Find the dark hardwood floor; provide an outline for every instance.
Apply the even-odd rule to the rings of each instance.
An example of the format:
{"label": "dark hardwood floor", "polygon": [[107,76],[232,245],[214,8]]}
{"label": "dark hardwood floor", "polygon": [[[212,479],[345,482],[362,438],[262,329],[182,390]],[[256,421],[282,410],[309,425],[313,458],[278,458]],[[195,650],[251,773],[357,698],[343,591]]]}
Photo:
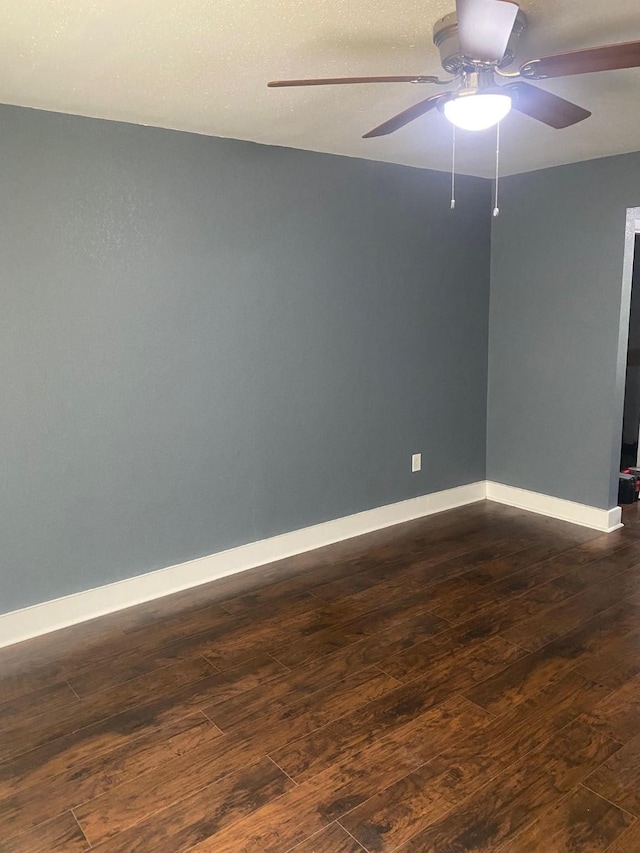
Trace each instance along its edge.
{"label": "dark hardwood floor", "polygon": [[640,853],[640,518],[636,507],[625,510],[625,528],[608,536],[485,501],[341,543],[0,650],[0,850],[4,853],[80,853],[91,848],[98,853],[340,853],[499,851],[506,853]]}

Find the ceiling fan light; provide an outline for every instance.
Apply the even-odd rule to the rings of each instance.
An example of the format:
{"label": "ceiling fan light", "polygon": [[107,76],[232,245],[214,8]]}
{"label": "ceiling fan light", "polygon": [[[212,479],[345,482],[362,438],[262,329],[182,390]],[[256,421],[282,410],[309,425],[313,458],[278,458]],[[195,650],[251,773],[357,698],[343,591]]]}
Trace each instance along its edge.
{"label": "ceiling fan light", "polygon": [[486,92],[459,96],[446,101],[443,108],[446,118],[457,127],[465,130],[478,131],[490,128],[505,118],[511,108],[511,97],[505,93]]}

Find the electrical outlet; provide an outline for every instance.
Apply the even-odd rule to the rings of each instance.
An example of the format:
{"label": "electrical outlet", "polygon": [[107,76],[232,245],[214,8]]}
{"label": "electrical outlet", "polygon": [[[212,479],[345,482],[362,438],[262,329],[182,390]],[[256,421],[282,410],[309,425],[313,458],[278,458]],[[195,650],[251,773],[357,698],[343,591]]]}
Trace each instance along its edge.
{"label": "electrical outlet", "polygon": [[421,469],[421,453],[414,453],[411,458],[411,469],[412,473],[419,472]]}

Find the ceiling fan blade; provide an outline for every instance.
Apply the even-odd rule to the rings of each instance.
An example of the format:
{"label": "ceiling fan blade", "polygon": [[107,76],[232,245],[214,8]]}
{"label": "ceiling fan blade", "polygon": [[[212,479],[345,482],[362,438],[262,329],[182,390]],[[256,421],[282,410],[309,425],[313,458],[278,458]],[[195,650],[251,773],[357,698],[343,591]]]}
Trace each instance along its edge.
{"label": "ceiling fan blade", "polygon": [[516,82],[503,87],[513,96],[512,103],[513,108],[555,129],[562,129],[575,124],[589,117],[591,112],[556,95],[523,82]]}
{"label": "ceiling fan blade", "polygon": [[381,136],[389,134],[395,131],[437,107],[440,102],[447,100],[451,97],[451,93],[443,93],[445,94],[436,95],[419,102],[393,117],[387,121],[365,134],[362,138],[369,138]]}
{"label": "ceiling fan blade", "polygon": [[636,41],[580,50],[535,59],[525,63],[520,70],[521,75],[529,79],[540,79],[627,68],[640,67],[640,41]]}
{"label": "ceiling fan blade", "polygon": [[327,85],[358,84],[365,83],[433,83],[438,82],[438,78],[434,76],[413,75],[415,76],[388,76],[366,77],[330,78],[306,79],[294,80],[277,80],[268,82],[267,86],[271,88],[288,87],[297,87]]}
{"label": "ceiling fan blade", "polygon": [[461,54],[473,59],[491,62],[499,62],[504,55],[519,9],[518,4],[505,0],[456,0],[456,6],[459,46]]}

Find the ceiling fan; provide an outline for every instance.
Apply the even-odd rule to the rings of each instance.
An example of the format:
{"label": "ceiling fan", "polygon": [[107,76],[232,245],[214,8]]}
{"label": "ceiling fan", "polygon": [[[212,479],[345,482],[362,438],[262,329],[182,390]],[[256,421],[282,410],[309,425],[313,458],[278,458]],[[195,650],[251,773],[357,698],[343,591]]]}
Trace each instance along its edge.
{"label": "ceiling fan", "polygon": [[519,40],[527,25],[526,17],[517,4],[508,0],[456,0],[456,11],[439,20],[434,27],[433,40],[440,52],[442,67],[453,77],[444,80],[434,76],[385,76],[271,81],[269,88],[370,83],[454,84],[456,88],[430,97],[406,109],[365,134],[364,138],[383,136],[395,131],[436,108],[443,112],[453,125],[468,130],[482,130],[498,124],[512,108],[556,129],[569,127],[591,116],[588,110],[524,81],[568,76],[591,72],[640,67],[640,41],[609,45],[553,55],[527,61],[516,72],[503,70],[513,62]]}

